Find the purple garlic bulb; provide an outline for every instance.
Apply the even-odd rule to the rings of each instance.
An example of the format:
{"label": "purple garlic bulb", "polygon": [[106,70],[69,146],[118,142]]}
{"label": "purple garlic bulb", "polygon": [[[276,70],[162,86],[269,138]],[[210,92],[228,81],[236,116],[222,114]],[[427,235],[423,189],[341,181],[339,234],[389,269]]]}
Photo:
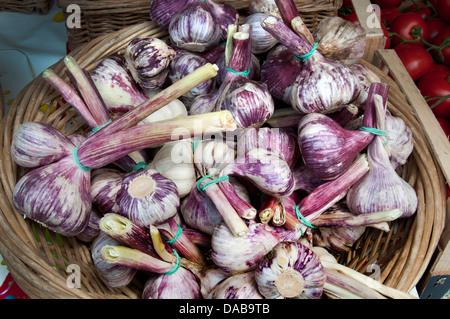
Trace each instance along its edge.
{"label": "purple garlic bulb", "polygon": [[279,298],[284,299],[292,298],[297,299],[320,299],[326,279],[326,274],[318,256],[310,249],[306,246],[296,242],[284,241],[277,244],[260,262],[255,272],[255,277],[259,291],[266,299],[275,299]]}
{"label": "purple garlic bulb", "polygon": [[220,173],[221,176],[227,175],[231,175],[251,181],[257,188],[266,194],[279,198],[289,196],[294,191],[295,183],[291,169],[286,161],[281,154],[269,151],[262,148],[254,148],[246,153],[245,155],[239,157],[232,163],[226,166]]}
{"label": "purple garlic bulb", "polygon": [[91,73],[91,77],[105,104],[108,110],[113,113],[123,113],[132,109],[136,106],[147,100],[146,96],[139,86],[135,82],[125,64],[125,60],[121,57],[117,56],[111,56],[100,61]]}
{"label": "purple garlic bulb", "polygon": [[[186,51],[179,51],[175,57],[172,61],[169,67],[169,78],[171,81],[173,83],[177,81],[191,73],[198,68],[206,64],[207,63],[205,59],[201,57]],[[192,102],[196,97],[204,94],[208,94],[214,92],[216,84],[214,77],[203,82],[192,89],[182,96],[182,99],[188,109],[188,111]]]}
{"label": "purple garlic bulb", "polygon": [[228,64],[228,71],[224,80],[219,89],[221,93],[216,102],[214,111],[227,110],[233,115],[238,128],[242,129],[252,127],[260,127],[271,117],[274,111],[274,101],[269,91],[265,85],[247,78],[251,59],[251,26],[245,25],[240,27],[238,32],[234,33],[233,37],[233,51]]}
{"label": "purple garlic bulb", "polygon": [[91,175],[91,191],[92,201],[95,207],[103,214],[109,213],[113,213],[120,214],[120,208],[116,201],[117,195],[121,187],[124,176],[124,174],[115,169],[109,168],[100,168],[93,171]]}
{"label": "purple garlic bulb", "polygon": [[94,241],[91,248],[91,254],[93,262],[98,274],[100,279],[108,286],[114,288],[119,288],[127,286],[132,280],[137,273],[137,269],[131,267],[113,264],[106,261],[102,258],[101,252],[103,247],[111,245],[115,246],[118,245],[122,245],[118,241],[110,237],[104,232],[100,232],[98,237]]}
{"label": "purple garlic bulb", "polygon": [[150,17],[162,30],[168,31],[170,23],[174,16],[180,12],[184,7],[189,0],[152,0],[150,10]]}
{"label": "purple garlic bulb", "polygon": [[295,54],[299,59],[303,60],[304,64],[293,85],[291,91],[290,100],[292,107],[301,113],[329,113],[335,111],[352,102],[358,97],[360,89],[358,80],[352,71],[346,66],[340,62],[329,60],[325,58],[307,42],[297,35],[285,24],[280,20],[274,17],[269,17],[262,21],[263,28],[269,32],[279,41]]}
{"label": "purple garlic bulb", "polygon": [[88,243],[92,242],[98,236],[100,232],[100,228],[99,224],[100,220],[103,216],[99,211],[93,208],[90,217],[89,222],[86,228],[79,234],[75,237],[81,241]]}
{"label": "purple garlic bulb", "polygon": [[185,7],[174,16],[169,25],[169,33],[172,44],[178,48],[194,52],[203,52],[209,50],[218,44],[221,39],[222,33],[220,25],[218,24],[209,4],[205,1],[197,0],[190,0],[186,3]]}
{"label": "purple garlic bulb", "polygon": [[261,259],[279,242],[282,240],[275,228],[265,224],[260,223],[250,220],[248,223],[249,232],[245,235],[240,237],[235,236],[223,222],[219,223],[216,227],[212,236],[211,243],[212,250],[211,257],[215,264],[226,272],[244,272],[256,268]]}
{"label": "purple garlic bulb", "polygon": [[389,155],[390,161],[394,169],[401,165],[406,164],[407,160],[411,154],[414,147],[411,128],[409,128],[401,118],[393,116],[387,109],[386,111],[385,128],[388,139],[388,144],[386,145],[386,149]]}
{"label": "purple garlic bulb", "polygon": [[291,168],[294,168],[300,156],[300,151],[298,145],[296,133],[294,130],[263,127],[261,128],[248,128],[238,137],[237,148],[237,152],[238,156],[242,156],[250,150],[256,148],[263,148],[269,151],[280,154]]}
{"label": "purple garlic bulb", "polygon": [[47,124],[39,122],[23,122],[15,132],[12,140],[10,150],[12,158],[17,165],[30,168],[37,167],[54,162],[65,156],[70,155],[75,146],[63,132]]}
{"label": "purple garlic bulb", "polygon": [[127,68],[129,69],[135,81],[145,90],[155,90],[161,88],[165,82],[168,74],[168,66],[175,56],[176,54],[175,50],[169,46],[163,41],[157,38],[153,38],[135,38],[129,43],[124,54],[126,61]]}
{"label": "purple garlic bulb", "polygon": [[266,52],[273,48],[278,42],[272,35],[261,27],[261,23],[268,15],[261,13],[252,13],[246,18],[245,23],[252,26],[252,45],[251,43],[252,48],[251,50],[253,54],[261,54]]}
{"label": "purple garlic bulb", "polygon": [[118,192],[116,200],[120,208],[120,214],[128,218],[139,226],[148,228],[152,225],[158,225],[165,222],[176,214],[179,207],[180,200],[176,184],[153,169],[147,169],[133,172],[124,177],[120,191]]}
{"label": "purple garlic bulb", "polygon": [[381,81],[378,75],[377,75],[366,67],[359,63],[355,63],[350,66],[350,68],[357,77],[359,81],[360,88],[360,92],[358,97],[355,101],[351,102],[357,106],[362,104],[366,101],[369,91],[370,87],[372,83],[380,83]]}
{"label": "purple garlic bulb", "polygon": [[65,236],[75,236],[81,233],[87,226],[89,222],[91,213],[92,203],[90,192],[90,172],[80,169],[75,163],[72,156],[66,156],[58,161],[50,164],[33,169],[22,177],[15,185],[12,196],[14,207],[28,218],[45,226],[55,232]]}
{"label": "purple garlic bulb", "polygon": [[255,280],[255,271],[251,271],[240,274],[236,274],[225,279],[216,285],[210,294],[209,293],[208,299],[265,299],[259,292]]}
{"label": "purple garlic bulb", "polygon": [[162,274],[153,274],[146,282],[143,290],[142,297],[144,299],[201,299],[200,287],[194,276],[190,271],[181,267],[172,274],[168,275]]}

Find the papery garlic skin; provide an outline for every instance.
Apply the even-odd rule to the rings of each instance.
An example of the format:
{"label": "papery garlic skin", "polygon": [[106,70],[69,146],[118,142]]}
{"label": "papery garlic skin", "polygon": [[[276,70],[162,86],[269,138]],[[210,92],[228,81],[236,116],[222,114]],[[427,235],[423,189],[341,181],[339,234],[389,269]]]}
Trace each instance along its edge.
{"label": "papery garlic skin", "polygon": [[182,140],[166,143],[158,150],[148,168],[154,169],[167,178],[171,180],[176,184],[180,198],[187,196],[196,182],[196,174],[194,166],[194,162],[191,142],[187,140]]}
{"label": "papery garlic skin", "polygon": [[99,211],[93,208],[90,217],[88,224],[84,230],[79,234],[75,237],[80,240],[87,243],[92,242],[98,236],[100,232],[100,228],[99,224],[100,220],[103,216]]}
{"label": "papery garlic skin", "polygon": [[115,169],[109,168],[100,168],[93,171],[91,175],[91,193],[92,201],[95,206],[100,212],[104,214],[109,213],[113,213],[120,214],[120,208],[116,201],[117,195],[121,188],[122,182],[125,175]]}
{"label": "papery garlic skin", "polygon": [[241,274],[237,274],[227,278],[219,283],[212,291],[208,297],[208,299],[265,299],[259,292],[255,280],[255,276],[254,271],[250,271]]}
{"label": "papery garlic skin", "polygon": [[65,156],[70,155],[75,146],[63,132],[47,124],[39,122],[23,122],[15,132],[12,140],[10,150],[12,158],[17,165],[30,168],[37,167],[54,162]]}
{"label": "papery garlic skin", "polygon": [[198,172],[203,176],[209,175],[213,175],[218,176],[223,168],[234,161],[236,157],[236,151],[232,148],[224,141],[214,140],[202,140],[197,143],[195,147],[194,154],[194,164]]}
{"label": "papery garlic skin", "polygon": [[169,27],[169,33],[171,41],[177,47],[194,52],[203,52],[210,49],[219,43],[221,36],[221,27],[216,23],[215,18],[211,13],[210,9],[204,1],[194,0],[187,3],[183,10],[176,15],[171,21]]}
{"label": "papery garlic skin", "polygon": [[14,206],[19,212],[24,214],[29,218],[62,235],[69,236],[75,236],[81,233],[87,226],[90,218],[92,201],[90,193],[90,172],[80,169],[75,163],[72,156],[67,156],[54,163],[36,168],[24,175],[16,184],[14,188],[12,197]]}
{"label": "papery garlic skin", "polygon": [[170,23],[174,16],[181,11],[189,0],[152,0],[150,8],[150,16],[151,20],[155,22],[162,29],[168,31]]}
{"label": "papery garlic skin", "polygon": [[181,117],[184,117],[188,115],[187,109],[183,102],[178,99],[176,99],[166,105],[153,113],[137,124],[139,125],[161,121],[168,120]]}
{"label": "papery garlic skin", "polygon": [[393,116],[387,109],[386,113],[385,128],[388,139],[388,144],[386,145],[386,149],[389,155],[390,161],[394,169],[401,165],[405,165],[414,148],[412,133],[411,129],[406,125],[402,118]]}
{"label": "papery garlic skin", "polygon": [[136,269],[130,267],[112,264],[105,261],[102,257],[101,252],[103,247],[110,245],[121,245],[118,241],[110,237],[105,233],[101,231],[98,236],[94,241],[91,247],[91,254],[94,266],[97,270],[99,277],[107,286],[115,288],[119,288],[127,286],[131,281],[134,277],[137,271]]}
{"label": "papery garlic skin", "polygon": [[260,292],[264,297],[269,299],[284,298],[307,299],[317,299],[321,297],[326,278],[323,267],[317,255],[310,249],[304,245],[296,242],[283,241],[277,244],[261,261],[255,271],[255,278]]}
{"label": "papery garlic skin", "polygon": [[226,272],[236,273],[248,271],[257,267],[259,262],[277,243],[281,241],[280,237],[273,227],[253,221],[249,221],[248,227],[249,231],[245,236],[239,237],[232,234],[227,226],[222,222],[217,225],[212,236],[211,244],[212,248],[211,258],[216,265]]}
{"label": "papery garlic skin", "polygon": [[366,33],[364,28],[340,17],[336,16],[337,17],[327,17],[322,19],[314,31],[313,34],[315,41],[319,43],[318,48],[317,48],[325,58],[342,62],[347,65],[355,64],[364,55],[366,44]]}
{"label": "papery garlic skin", "polygon": [[117,56],[110,56],[100,61],[91,73],[91,77],[105,104],[109,111],[116,113],[121,113],[126,112],[145,101],[147,97],[141,89],[136,83],[126,66],[124,57]]}
{"label": "papery garlic skin", "polygon": [[128,218],[140,226],[145,227],[150,227],[150,225],[157,225],[165,222],[176,214],[179,207],[180,200],[176,184],[153,169],[145,169],[147,170],[138,171],[125,177],[123,180],[121,189],[117,195],[117,201],[121,210],[121,214]]}
{"label": "papery garlic skin", "polygon": [[155,275],[150,277],[146,282],[143,290],[142,297],[144,299],[201,299],[200,287],[192,273],[181,266],[175,273],[168,275]]}

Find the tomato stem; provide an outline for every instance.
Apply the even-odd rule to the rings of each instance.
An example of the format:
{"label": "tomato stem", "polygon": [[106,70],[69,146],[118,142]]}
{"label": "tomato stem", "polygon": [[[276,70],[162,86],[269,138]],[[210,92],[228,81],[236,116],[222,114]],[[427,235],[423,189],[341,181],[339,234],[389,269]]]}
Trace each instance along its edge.
{"label": "tomato stem", "polygon": [[428,98],[424,99],[428,102],[429,101],[435,100],[439,100],[438,101],[430,106],[431,109],[435,108],[438,105],[442,102],[449,98],[450,98],[450,95],[445,95],[447,96],[437,97]]}

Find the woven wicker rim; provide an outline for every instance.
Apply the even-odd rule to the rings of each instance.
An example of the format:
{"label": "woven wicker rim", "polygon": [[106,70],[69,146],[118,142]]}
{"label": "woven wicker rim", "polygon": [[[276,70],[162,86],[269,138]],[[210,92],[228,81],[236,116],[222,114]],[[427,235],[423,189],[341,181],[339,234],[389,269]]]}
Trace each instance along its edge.
{"label": "woven wicker rim", "polygon": [[[58,95],[41,77],[37,77],[21,91],[1,123],[0,131],[2,135],[0,173],[2,187],[0,194],[0,251],[13,276],[22,289],[32,298],[140,298],[143,283],[136,279],[126,289],[113,289],[105,286],[97,276],[89,252],[89,246],[71,237],[60,237],[37,224],[24,219],[12,206],[11,198],[14,187],[23,171],[12,161],[9,151],[12,138],[15,130],[22,122],[38,120],[65,130],[68,135],[82,131],[86,127],[84,123],[76,120],[76,116],[68,112],[70,105],[65,105],[50,115],[40,116],[38,110],[46,102],[60,99]],[[361,61],[364,65],[379,75],[384,82],[390,85],[389,102],[388,106],[393,115],[401,117],[412,130],[415,148],[407,164],[403,166],[400,173],[402,177],[417,189],[419,204],[417,214],[410,218],[396,221],[387,233],[372,229],[368,230],[347,255],[342,257],[340,262],[363,272],[369,264],[375,261],[381,268],[380,276],[383,283],[406,292],[410,291],[421,278],[437,246],[443,228],[445,217],[445,184],[443,175],[425,138],[419,123],[412,112],[405,97],[395,82],[384,73],[368,63]],[[136,37],[163,37],[167,34],[158,28],[153,22],[145,22],[98,38],[74,50],[71,54],[84,69],[91,70],[99,60],[115,53],[122,53],[129,41]],[[81,289],[67,287],[68,274],[64,268],[69,264],[77,264],[81,268],[83,285]],[[55,72],[64,77],[64,63],[60,61],[51,67]]]}

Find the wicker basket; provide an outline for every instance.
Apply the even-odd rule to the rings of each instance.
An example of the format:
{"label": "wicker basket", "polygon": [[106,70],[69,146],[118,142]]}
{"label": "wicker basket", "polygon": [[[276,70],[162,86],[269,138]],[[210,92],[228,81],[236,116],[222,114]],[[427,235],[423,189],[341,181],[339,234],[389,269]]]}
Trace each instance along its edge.
{"label": "wicker basket", "polygon": [[0,11],[8,11],[26,13],[31,13],[46,14],[51,8],[54,0],[2,0],[0,3]]}
{"label": "wicker basket", "polygon": [[[107,0],[95,1],[83,0],[79,1],[65,0],[57,0],[58,6],[62,8],[64,12],[66,21],[69,14],[66,12],[67,6],[71,4],[75,4],[79,5],[81,13],[81,28],[67,28],[69,47],[72,50],[81,44],[85,43],[103,34],[120,30],[124,27],[150,20],[149,19],[151,0],[124,1],[118,0]],[[336,16],[338,10],[342,5],[342,0],[325,0],[311,1],[297,1],[299,11],[306,25],[312,29],[316,27],[320,20],[329,16]],[[217,2],[227,3],[239,10],[244,11],[248,6],[249,0],[218,0]]]}
{"label": "wicker basket", "polygon": [[[72,237],[59,236],[36,223],[22,217],[12,206],[12,193],[14,187],[24,170],[13,162],[9,153],[12,137],[19,124],[28,121],[38,120],[62,129],[69,135],[77,132],[81,133],[87,130],[85,123],[78,120],[75,113],[70,111],[70,106],[62,102],[60,97],[41,77],[37,77],[22,90],[1,123],[0,130],[1,137],[0,152],[3,156],[0,165],[1,188],[0,197],[0,251],[14,278],[23,290],[32,298],[140,298],[144,281],[137,278],[126,289],[112,289],[103,284],[97,275],[90,254],[89,246]],[[347,255],[342,257],[341,263],[353,267],[363,273],[367,270],[367,265],[376,263],[380,268],[380,276],[383,283],[406,292],[410,291],[421,278],[438,244],[445,218],[445,187],[444,178],[421,128],[406,99],[394,81],[384,73],[367,63],[361,62],[374,71],[391,87],[388,107],[393,114],[402,118],[412,130],[415,148],[407,164],[402,167],[400,173],[417,191],[419,203],[417,213],[412,217],[394,222],[389,233],[372,229],[368,230]],[[122,53],[127,44],[135,37],[162,37],[167,35],[152,22],[148,21],[138,25],[129,26],[118,32],[106,34],[74,50],[71,54],[84,69],[92,70],[98,61],[114,53]],[[65,271],[70,263],[80,266],[82,288],[68,288],[67,281],[70,274]],[[46,104],[51,105],[56,102],[62,106],[51,114],[42,115],[41,107]],[[51,67],[58,74],[64,77],[65,68],[63,62],[59,61]]]}

